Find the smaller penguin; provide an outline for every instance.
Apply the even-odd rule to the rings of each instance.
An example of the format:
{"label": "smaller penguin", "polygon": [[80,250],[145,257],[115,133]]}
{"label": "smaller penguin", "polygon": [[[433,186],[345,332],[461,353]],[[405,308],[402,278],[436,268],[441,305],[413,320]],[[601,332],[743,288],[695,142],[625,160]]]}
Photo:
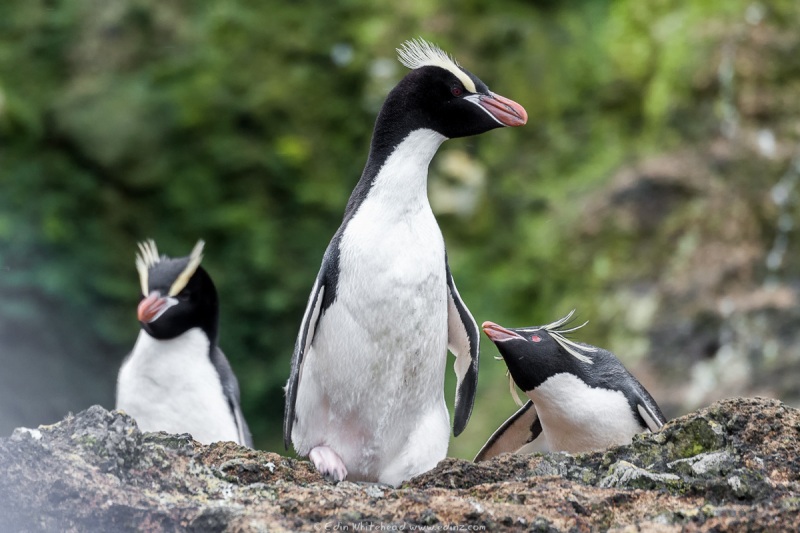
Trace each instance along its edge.
{"label": "smaller penguin", "polygon": [[502,453],[563,452],[574,453],[600,450],[616,445],[629,444],[635,434],[647,431],[655,432],[665,424],[666,420],[654,399],[611,352],[586,344],[572,341],[565,336],[586,324],[568,329],[559,329],[571,319],[574,310],[563,318],[545,326],[510,329],[488,321],[482,324],[482,329],[495,344],[506,363],[512,380],[512,393],[516,393],[513,383],[520,387],[530,399],[494,433],[475,458],[476,462],[486,460]]}
{"label": "smaller penguin", "polygon": [[217,345],[218,327],[218,302],[216,289],[208,273],[200,266],[204,242],[199,240],[188,257],[174,258],[159,255],[154,240],[140,243],[136,261],[143,296],[138,306],[138,317],[141,329],[133,350],[124,360],[118,375],[116,408],[132,416],[142,431],[165,431],[171,433],[190,433],[196,441],[206,444],[218,441],[232,441],[252,448],[252,439],[240,407],[240,395],[238,382],[224,354]]}

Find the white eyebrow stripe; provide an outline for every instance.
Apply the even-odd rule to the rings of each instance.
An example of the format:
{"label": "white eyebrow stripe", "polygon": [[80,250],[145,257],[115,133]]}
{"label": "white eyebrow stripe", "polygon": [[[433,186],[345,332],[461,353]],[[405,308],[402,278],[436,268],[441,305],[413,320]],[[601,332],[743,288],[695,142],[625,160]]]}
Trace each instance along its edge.
{"label": "white eyebrow stripe", "polygon": [[542,329],[548,330],[553,330],[568,322],[575,312],[575,309],[572,309],[567,315],[556,321],[542,327]]}
{"label": "white eyebrow stripe", "polygon": [[527,333],[544,330],[568,353],[584,363],[590,364],[594,364],[593,360],[579,351],[590,353],[598,352],[597,348],[576,343],[563,335],[567,333],[573,332],[585,326],[589,322],[587,321],[578,326],[563,330],[556,329],[568,322],[575,312],[575,308],[564,317],[549,324],[535,328],[518,329],[518,331],[523,331]]}
{"label": "white eyebrow stripe", "polygon": [[592,349],[581,346],[560,335],[556,332],[550,332],[553,339],[566,351],[571,355],[583,362],[589,364],[595,364],[589,357],[578,352],[575,348],[595,353],[596,349]]}
{"label": "white eyebrow stripe", "polygon": [[588,324],[588,320],[583,323],[577,326],[567,329],[558,330],[558,332],[562,334],[574,332],[575,331],[582,328]]}
{"label": "white eyebrow stripe", "polygon": [[459,79],[467,90],[472,93],[477,93],[477,89],[474,82],[460,67],[454,58],[435,45],[420,38],[405,41],[397,50],[398,55],[398,59],[403,65],[412,70],[425,66],[436,66],[444,69],[450,72]]}

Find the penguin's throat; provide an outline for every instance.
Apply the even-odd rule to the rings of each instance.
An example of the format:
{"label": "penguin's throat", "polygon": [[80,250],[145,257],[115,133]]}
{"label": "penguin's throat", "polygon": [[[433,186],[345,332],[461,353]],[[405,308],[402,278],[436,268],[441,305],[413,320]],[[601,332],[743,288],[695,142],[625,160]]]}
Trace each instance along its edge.
{"label": "penguin's throat", "polygon": [[423,197],[427,200],[427,179],[430,162],[441,144],[445,141],[446,137],[430,129],[418,129],[409,133],[392,151],[375,176],[370,192],[370,196],[379,197],[386,202],[395,204],[418,200]]}

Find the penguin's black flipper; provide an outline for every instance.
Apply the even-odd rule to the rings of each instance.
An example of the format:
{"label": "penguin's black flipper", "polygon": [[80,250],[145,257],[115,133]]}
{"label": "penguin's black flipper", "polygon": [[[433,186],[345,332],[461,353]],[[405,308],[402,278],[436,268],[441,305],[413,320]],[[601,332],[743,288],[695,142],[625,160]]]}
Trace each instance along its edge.
{"label": "penguin's black flipper", "polygon": [[542,426],[533,402],[529,400],[501,426],[495,431],[473,460],[477,462],[485,461],[503,453],[532,453],[538,451],[548,451],[544,438],[540,438],[542,431]]}
{"label": "penguin's black flipper", "polygon": [[250,448],[253,448],[252,436],[243,415],[240,404],[240,391],[237,379],[227,359],[224,354],[219,348],[215,346],[211,354],[212,363],[216,370],[220,378],[224,394],[231,409],[238,430],[239,442]]}
{"label": "penguin's black flipper", "polygon": [[454,366],[457,377],[454,423],[453,427],[455,436],[459,435],[464,429],[471,415],[474,403],[478,380],[479,360],[479,330],[477,324],[462,300],[455,285],[445,253],[445,258],[448,292],[448,348],[457,357]]}
{"label": "penguin's black flipper", "polygon": [[285,448],[288,450],[291,442],[293,425],[295,420],[295,405],[297,397],[297,389],[305,355],[310,347],[319,319],[325,292],[324,273],[326,269],[324,264],[322,269],[313,286],[303,318],[292,356],[291,371],[286,387],[286,398],[283,427]]}
{"label": "penguin's black flipper", "polygon": [[666,419],[655,401],[649,393],[636,380],[635,383],[638,387],[633,391],[634,395],[633,400],[636,406],[636,410],[643,424],[652,432],[656,432],[666,423]]}

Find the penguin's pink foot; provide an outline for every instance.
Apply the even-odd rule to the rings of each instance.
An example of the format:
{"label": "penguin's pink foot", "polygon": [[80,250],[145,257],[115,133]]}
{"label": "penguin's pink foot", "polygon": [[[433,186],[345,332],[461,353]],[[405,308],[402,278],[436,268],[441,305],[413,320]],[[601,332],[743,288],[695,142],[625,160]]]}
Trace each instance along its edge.
{"label": "penguin's pink foot", "polygon": [[326,479],[337,482],[342,481],[347,477],[347,470],[341,458],[334,450],[327,446],[319,446],[314,448],[310,451],[309,456],[315,467]]}

